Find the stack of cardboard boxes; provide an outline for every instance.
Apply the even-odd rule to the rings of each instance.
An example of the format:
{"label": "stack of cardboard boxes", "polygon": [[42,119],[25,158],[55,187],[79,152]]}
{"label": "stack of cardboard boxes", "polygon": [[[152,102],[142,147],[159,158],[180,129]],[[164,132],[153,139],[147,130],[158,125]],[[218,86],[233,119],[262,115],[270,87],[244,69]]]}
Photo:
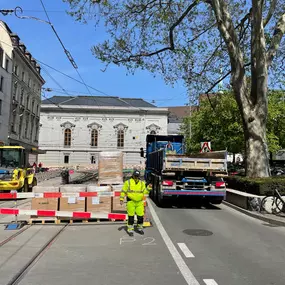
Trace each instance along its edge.
{"label": "stack of cardboard boxes", "polygon": [[123,182],[123,156],[122,152],[101,152],[99,155],[98,176],[98,181],[99,185],[105,185],[122,184]]}

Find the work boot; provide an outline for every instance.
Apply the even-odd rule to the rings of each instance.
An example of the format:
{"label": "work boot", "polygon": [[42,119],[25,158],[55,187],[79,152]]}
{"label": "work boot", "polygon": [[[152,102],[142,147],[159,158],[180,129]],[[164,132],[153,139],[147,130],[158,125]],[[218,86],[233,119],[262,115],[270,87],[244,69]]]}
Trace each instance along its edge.
{"label": "work boot", "polygon": [[135,236],[134,235],[134,231],[133,230],[129,230],[131,231],[128,231],[128,235],[131,237]]}
{"label": "work boot", "polygon": [[140,225],[138,225],[137,230],[138,233],[142,235],[144,235],[144,231],[142,226]]}

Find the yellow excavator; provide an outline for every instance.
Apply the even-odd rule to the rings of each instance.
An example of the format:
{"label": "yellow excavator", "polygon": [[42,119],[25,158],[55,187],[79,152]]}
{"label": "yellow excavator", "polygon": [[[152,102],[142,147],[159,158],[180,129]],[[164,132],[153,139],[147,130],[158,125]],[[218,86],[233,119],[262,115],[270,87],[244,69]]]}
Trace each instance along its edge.
{"label": "yellow excavator", "polygon": [[0,146],[0,192],[4,192],[14,190],[21,192],[27,192],[32,190],[33,186],[37,186],[37,180],[35,176],[35,172],[33,168],[29,163],[29,156],[30,152],[21,146]]}

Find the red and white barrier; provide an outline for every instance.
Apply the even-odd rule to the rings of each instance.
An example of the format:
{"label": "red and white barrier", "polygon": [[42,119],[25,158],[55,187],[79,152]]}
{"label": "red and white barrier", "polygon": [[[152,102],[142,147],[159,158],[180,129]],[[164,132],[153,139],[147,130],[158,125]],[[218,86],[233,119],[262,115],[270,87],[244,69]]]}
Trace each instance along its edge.
{"label": "red and white barrier", "polygon": [[26,215],[30,216],[49,217],[65,217],[69,218],[86,219],[101,219],[116,220],[120,220],[124,221],[128,218],[126,214],[112,213],[104,213],[82,212],[75,212],[65,211],[43,210],[28,210],[24,209],[6,208],[0,208],[0,215]]}
{"label": "red and white barrier", "polygon": [[87,197],[119,197],[120,195],[120,191],[107,191],[103,192],[99,191],[100,192],[79,192],[71,193],[53,192],[49,192],[37,193],[33,192],[17,193],[0,193],[0,199],[14,199],[33,198],[66,198],[73,197],[77,198],[82,197],[86,198]]}

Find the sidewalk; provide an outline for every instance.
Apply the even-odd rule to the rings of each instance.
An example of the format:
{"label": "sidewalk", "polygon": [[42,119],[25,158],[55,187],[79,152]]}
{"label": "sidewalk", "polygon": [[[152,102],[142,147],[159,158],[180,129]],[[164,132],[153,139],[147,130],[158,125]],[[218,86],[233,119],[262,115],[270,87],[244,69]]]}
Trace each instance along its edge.
{"label": "sidewalk", "polygon": [[232,208],[249,216],[266,222],[273,225],[280,226],[285,226],[285,214],[283,213],[279,215],[268,214],[264,212],[250,211],[237,206],[225,201],[223,201],[223,204],[227,205],[227,206]]}

